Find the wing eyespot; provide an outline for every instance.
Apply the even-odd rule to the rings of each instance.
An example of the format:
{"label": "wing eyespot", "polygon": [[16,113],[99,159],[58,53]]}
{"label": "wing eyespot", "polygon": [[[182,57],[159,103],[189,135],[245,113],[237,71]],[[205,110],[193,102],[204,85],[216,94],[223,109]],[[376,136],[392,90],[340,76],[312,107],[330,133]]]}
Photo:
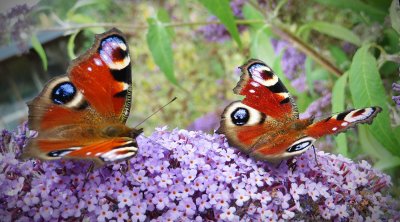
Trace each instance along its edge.
{"label": "wing eyespot", "polygon": [[76,95],[77,91],[74,85],[70,82],[61,82],[54,87],[51,93],[51,98],[52,102],[58,105],[63,105],[67,103],[71,102]]}
{"label": "wing eyespot", "polygon": [[242,107],[238,107],[240,108],[237,108],[232,112],[230,116],[231,116],[232,123],[236,125],[241,126],[245,124],[249,121],[250,116],[249,115],[249,111],[246,109]]}
{"label": "wing eyespot", "polygon": [[226,124],[230,126],[249,126],[256,125],[264,123],[267,117],[264,113],[262,113],[255,109],[240,102],[241,101],[236,101],[227,106],[222,116]]}

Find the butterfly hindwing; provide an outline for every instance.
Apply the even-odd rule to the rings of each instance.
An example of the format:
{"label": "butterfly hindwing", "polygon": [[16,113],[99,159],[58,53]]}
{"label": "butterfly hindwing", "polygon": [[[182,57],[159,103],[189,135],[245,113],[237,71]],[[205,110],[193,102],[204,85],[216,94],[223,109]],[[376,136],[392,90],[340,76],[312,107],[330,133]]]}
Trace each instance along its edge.
{"label": "butterfly hindwing", "polygon": [[312,124],[306,130],[306,134],[314,138],[318,138],[327,135],[331,134],[335,134],[343,132],[359,123],[371,123],[373,119],[382,109],[379,107],[367,107],[369,108],[358,109],[354,109],[343,112]]}
{"label": "butterfly hindwing", "polygon": [[[23,157],[34,157],[46,160],[57,159],[65,157],[70,158],[86,158],[93,159],[97,164],[121,159],[132,156],[136,153],[137,147],[135,137],[141,132],[128,128],[124,124],[129,114],[131,103],[131,70],[129,50],[123,35],[117,29],[113,29],[96,37],[96,41],[90,49],[71,63],[66,75],[57,77],[48,82],[40,94],[29,103],[29,118],[28,123],[30,128],[39,132],[38,136],[30,140],[24,151]],[[94,153],[101,153],[97,157]]]}

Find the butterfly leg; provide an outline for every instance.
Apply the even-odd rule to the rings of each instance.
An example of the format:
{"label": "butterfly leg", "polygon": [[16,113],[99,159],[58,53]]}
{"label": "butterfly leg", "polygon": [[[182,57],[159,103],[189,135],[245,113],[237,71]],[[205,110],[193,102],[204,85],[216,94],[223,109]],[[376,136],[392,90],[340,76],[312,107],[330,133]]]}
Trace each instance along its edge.
{"label": "butterfly leg", "polygon": [[318,161],[316,156],[317,156],[315,147],[313,144],[312,147],[314,152],[314,156],[317,167],[320,168],[320,165]]}
{"label": "butterfly leg", "polygon": [[129,159],[126,159],[125,161],[126,167],[123,168],[122,172],[124,175],[132,170],[131,169],[131,168]]}
{"label": "butterfly leg", "polygon": [[297,167],[297,166],[296,162],[297,164],[297,162],[296,158],[292,158],[287,161],[288,163],[288,168],[292,170],[293,173],[296,169]]}
{"label": "butterfly leg", "polygon": [[82,190],[84,188],[89,179],[90,174],[92,174],[95,168],[95,162],[91,162],[89,167],[88,168],[84,181],[82,186]]}

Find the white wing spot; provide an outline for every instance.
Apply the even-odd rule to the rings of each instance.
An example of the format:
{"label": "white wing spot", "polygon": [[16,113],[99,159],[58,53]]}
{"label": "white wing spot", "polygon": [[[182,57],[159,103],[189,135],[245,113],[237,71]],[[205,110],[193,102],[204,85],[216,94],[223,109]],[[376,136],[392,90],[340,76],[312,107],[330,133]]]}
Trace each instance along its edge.
{"label": "white wing spot", "polygon": [[88,71],[92,71],[92,68],[90,67],[87,68]]}
{"label": "white wing spot", "polygon": [[102,61],[100,59],[96,58],[94,58],[94,61],[97,66],[102,66]]}
{"label": "white wing spot", "polygon": [[251,93],[255,93],[255,90],[251,89],[248,91]]}
{"label": "white wing spot", "polygon": [[332,128],[333,131],[336,131],[337,129],[337,127]]}
{"label": "white wing spot", "polygon": [[91,152],[87,152],[86,155],[88,156],[92,154]]}
{"label": "white wing spot", "polygon": [[100,152],[101,153],[96,153],[95,156],[99,156],[103,154]]}
{"label": "white wing spot", "polygon": [[348,122],[344,122],[340,125],[343,126],[347,126],[348,124]]}
{"label": "white wing spot", "polygon": [[250,84],[255,87],[259,87],[261,85],[258,83],[253,81],[252,80]]}

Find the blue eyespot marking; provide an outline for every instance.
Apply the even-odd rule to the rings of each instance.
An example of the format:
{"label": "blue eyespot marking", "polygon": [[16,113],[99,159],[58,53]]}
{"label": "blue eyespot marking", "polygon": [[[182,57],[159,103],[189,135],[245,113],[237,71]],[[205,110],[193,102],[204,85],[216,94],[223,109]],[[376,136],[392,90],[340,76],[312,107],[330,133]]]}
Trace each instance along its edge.
{"label": "blue eyespot marking", "polygon": [[54,103],[60,105],[65,104],[71,101],[74,97],[76,93],[76,89],[74,85],[70,82],[62,82],[54,87],[53,92],[52,90],[51,98]]}
{"label": "blue eyespot marking", "polygon": [[231,118],[233,123],[236,125],[240,126],[246,124],[248,121],[250,116],[248,110],[244,108],[237,108],[236,110],[231,113]]}
{"label": "blue eyespot marking", "polygon": [[311,145],[312,142],[310,141],[305,141],[294,145],[287,150],[287,152],[294,152],[302,150],[306,148],[310,145]]}

